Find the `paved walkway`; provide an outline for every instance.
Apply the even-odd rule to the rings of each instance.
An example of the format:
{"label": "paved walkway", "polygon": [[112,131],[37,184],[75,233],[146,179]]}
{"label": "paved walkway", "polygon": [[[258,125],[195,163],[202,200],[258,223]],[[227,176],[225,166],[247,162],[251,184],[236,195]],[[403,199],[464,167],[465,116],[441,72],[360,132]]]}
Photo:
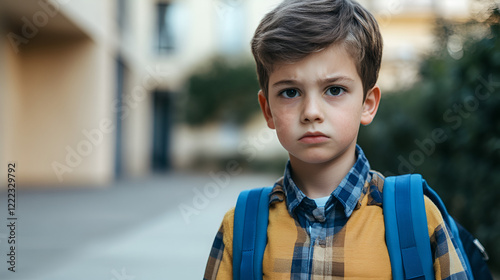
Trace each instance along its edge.
{"label": "paved walkway", "polygon": [[[16,273],[8,271],[7,255],[8,239],[6,193],[0,193],[0,279],[25,280],[143,280],[166,279],[202,279],[205,265],[213,239],[225,212],[234,205],[238,193],[245,188],[272,184],[275,178],[268,176],[221,177],[217,180],[211,177],[188,174],[172,174],[119,182],[103,188],[83,188],[67,190],[22,190],[17,193],[16,228]],[[186,213],[193,215],[182,215],[179,205],[184,205]]]}

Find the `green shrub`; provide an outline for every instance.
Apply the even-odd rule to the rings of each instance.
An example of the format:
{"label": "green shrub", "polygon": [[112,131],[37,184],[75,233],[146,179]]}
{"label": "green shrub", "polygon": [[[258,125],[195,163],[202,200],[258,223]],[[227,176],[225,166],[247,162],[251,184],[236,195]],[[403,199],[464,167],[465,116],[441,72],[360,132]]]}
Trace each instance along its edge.
{"label": "green shrub", "polygon": [[[500,209],[498,205],[500,198],[500,22],[500,14],[498,10],[494,10],[487,22],[470,22],[462,24],[439,23],[437,31],[438,48],[421,63],[419,81],[408,90],[384,94],[377,117],[371,125],[361,129],[359,140],[373,168],[389,175],[404,173],[421,173],[435,190],[440,194],[452,215],[478,238],[485,246],[491,258],[489,264],[491,268],[500,268]],[[463,42],[461,50],[457,46],[457,40]],[[459,53],[450,53],[450,47]]]}

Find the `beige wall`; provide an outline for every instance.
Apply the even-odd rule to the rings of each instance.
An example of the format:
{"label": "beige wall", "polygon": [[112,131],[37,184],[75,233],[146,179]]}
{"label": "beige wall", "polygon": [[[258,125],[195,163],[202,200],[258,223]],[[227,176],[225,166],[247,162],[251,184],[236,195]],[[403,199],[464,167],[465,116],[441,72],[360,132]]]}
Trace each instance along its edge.
{"label": "beige wall", "polygon": [[116,39],[117,35],[116,30],[116,0],[51,0],[54,1],[59,1],[64,4],[59,5],[61,13],[63,14],[78,26],[79,29],[86,34],[100,45],[108,46],[112,54],[114,46],[118,43]]}
{"label": "beige wall", "polygon": [[125,104],[127,112],[123,116],[123,148],[124,169],[128,175],[141,175],[148,174],[150,169],[152,144],[152,132],[153,118],[152,111],[153,105],[152,96],[152,92],[158,84],[154,78],[148,73],[138,73],[131,71],[127,71],[126,88],[124,96]]}
{"label": "beige wall", "polygon": [[21,85],[20,74],[21,74],[19,58],[14,52],[10,45],[6,42],[2,42],[0,45],[0,60],[4,63],[0,63],[0,84],[2,85],[0,88],[0,161],[2,168],[2,172],[0,172],[0,188],[6,188],[7,174],[7,166],[9,162],[18,160],[12,157],[12,151],[15,142],[14,133],[17,124],[16,119],[19,106],[19,96],[15,94],[19,89]]}
{"label": "beige wall", "polygon": [[383,59],[378,82],[383,91],[393,90],[411,86],[412,83],[418,79],[418,64],[422,57],[434,47],[434,29],[435,17],[431,14],[413,14],[411,15],[393,15],[392,17],[380,18],[379,21],[384,43]]}
{"label": "beige wall", "polygon": [[[91,8],[98,10],[102,6],[107,7],[99,1],[82,1],[74,0],[74,9],[94,16],[89,18],[74,16],[69,21],[66,12],[69,5],[62,1],[58,1],[57,11],[47,17],[47,22],[39,25],[26,44],[21,44],[17,53],[8,40],[2,40],[0,51],[2,65],[1,78],[0,149],[0,159],[3,167],[9,159],[18,163],[17,180],[20,187],[90,184],[98,184],[110,181],[114,174],[115,113],[111,110],[116,91],[115,59],[110,42],[114,39],[103,36],[99,37],[92,32],[93,25],[101,26],[104,30],[109,29],[109,19],[100,12],[92,13]],[[2,39],[12,32],[23,36],[21,18],[33,19],[35,14],[48,13],[35,0],[25,6],[9,5],[0,7],[12,11],[11,24],[3,26]],[[0,178],[4,187],[6,168]],[[75,22],[88,27],[79,28]]]}
{"label": "beige wall", "polygon": [[[82,180],[98,183],[111,179],[113,133],[103,133],[102,139],[96,136],[93,144],[83,133],[84,130],[91,131],[99,128],[99,123],[106,118],[112,120],[113,116],[108,113],[105,104],[110,104],[108,80],[115,78],[110,76],[112,61],[88,39],[51,40],[40,37],[16,55],[14,69],[19,69],[18,75],[20,82],[15,90],[8,94],[13,97],[10,103],[15,105],[7,132],[10,142],[7,148],[7,158],[12,158],[19,162],[19,181],[24,184],[77,183]],[[71,156],[75,151],[78,155]]]}

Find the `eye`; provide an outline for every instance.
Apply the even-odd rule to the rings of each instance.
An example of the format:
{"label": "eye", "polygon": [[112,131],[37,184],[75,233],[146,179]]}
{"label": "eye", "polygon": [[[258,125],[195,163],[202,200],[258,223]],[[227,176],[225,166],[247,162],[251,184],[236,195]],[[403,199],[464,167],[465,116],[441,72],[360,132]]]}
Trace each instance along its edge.
{"label": "eye", "polygon": [[334,96],[338,96],[344,93],[345,91],[344,89],[340,87],[334,86],[335,87],[331,87],[327,89],[326,94],[329,95]]}
{"label": "eye", "polygon": [[286,98],[294,98],[299,96],[299,94],[298,90],[294,89],[286,89],[282,91],[281,90],[280,95]]}

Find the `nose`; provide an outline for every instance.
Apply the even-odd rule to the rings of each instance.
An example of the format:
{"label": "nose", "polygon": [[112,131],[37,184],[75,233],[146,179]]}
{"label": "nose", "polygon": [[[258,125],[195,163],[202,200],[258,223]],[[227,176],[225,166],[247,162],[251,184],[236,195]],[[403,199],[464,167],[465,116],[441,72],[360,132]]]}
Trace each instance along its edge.
{"label": "nose", "polygon": [[304,123],[319,122],[319,123],[323,122],[324,118],[321,107],[321,102],[320,97],[318,97],[311,95],[306,95],[304,99],[302,114],[301,119],[302,123]]}

